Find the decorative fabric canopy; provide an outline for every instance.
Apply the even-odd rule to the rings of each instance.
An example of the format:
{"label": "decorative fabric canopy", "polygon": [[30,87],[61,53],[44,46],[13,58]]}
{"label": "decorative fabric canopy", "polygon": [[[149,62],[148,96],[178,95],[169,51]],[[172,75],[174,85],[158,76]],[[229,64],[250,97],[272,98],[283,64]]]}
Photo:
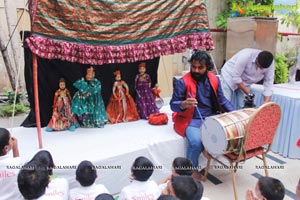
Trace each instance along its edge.
{"label": "decorative fabric canopy", "polygon": [[32,26],[32,35],[26,40],[31,51],[40,57],[50,59],[57,59],[86,64],[101,65],[109,63],[118,63],[133,62],[150,59],[164,55],[179,53],[188,49],[198,49],[213,50],[213,44],[209,28],[207,10],[204,0],[119,0],[31,0],[30,5],[30,11]]}

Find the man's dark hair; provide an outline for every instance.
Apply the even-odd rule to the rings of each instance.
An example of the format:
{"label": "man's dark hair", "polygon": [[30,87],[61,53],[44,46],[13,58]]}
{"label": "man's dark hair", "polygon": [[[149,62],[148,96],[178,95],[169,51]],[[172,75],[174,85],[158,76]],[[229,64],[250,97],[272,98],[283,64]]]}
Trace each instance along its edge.
{"label": "man's dark hair", "polygon": [[33,161],[28,163],[24,165],[23,169],[20,170],[17,178],[18,186],[20,192],[23,196],[24,198],[29,200],[38,198],[45,194],[46,188],[48,185],[49,181],[49,177],[48,172],[45,168],[39,167],[37,162]]}
{"label": "man's dark hair", "polygon": [[267,200],[283,200],[285,195],[285,188],[281,181],[277,179],[270,177],[260,177],[258,182],[258,186],[261,193]]}
{"label": "man's dark hair", "polygon": [[100,194],[97,196],[96,196],[95,200],[114,200],[114,198],[111,194],[103,193],[101,194]]}
{"label": "man's dark hair", "polygon": [[257,60],[260,66],[264,68],[266,68],[270,67],[270,66],[272,63],[274,58],[273,57],[272,53],[271,53],[268,51],[263,51],[259,53],[257,57]]}
{"label": "man's dark hair", "polygon": [[193,60],[200,61],[205,60],[205,63],[207,67],[208,72],[209,71],[213,70],[214,66],[214,64],[211,57],[206,51],[198,50],[193,52],[191,57],[189,61],[190,62],[195,61]]}
{"label": "man's dark hair", "polygon": [[203,194],[203,186],[201,182],[196,180],[190,176],[173,176],[171,180],[173,189],[176,196],[177,197],[182,200],[200,200]]}
{"label": "man's dark hair", "polygon": [[175,171],[178,175],[184,175],[191,176],[193,172],[193,166],[192,162],[188,159],[183,157],[179,157],[175,158],[172,165]]}
{"label": "man's dark hair", "polygon": [[160,195],[158,199],[156,200],[180,200],[180,199],[171,195]]}
{"label": "man's dark hair", "polygon": [[8,130],[4,128],[0,128],[0,151],[1,149],[0,156],[6,155],[5,154],[6,152],[4,151],[4,147],[9,144],[10,134]]}
{"label": "man's dark hair", "polygon": [[153,163],[147,158],[142,156],[137,158],[136,159],[133,164],[132,168],[132,172],[135,180],[142,181],[147,181],[150,177],[152,175],[154,166]]}
{"label": "man's dark hair", "polygon": [[90,161],[84,160],[86,161],[82,161],[78,166],[76,172],[76,179],[83,187],[92,185],[97,177],[97,172],[95,167]]}
{"label": "man's dark hair", "polygon": [[50,152],[45,150],[40,150],[42,151],[37,152],[34,156],[30,162],[34,160],[38,162],[40,166],[41,165],[42,165],[46,167],[48,171],[48,174],[51,175],[53,174],[53,169],[55,166],[52,156]]}

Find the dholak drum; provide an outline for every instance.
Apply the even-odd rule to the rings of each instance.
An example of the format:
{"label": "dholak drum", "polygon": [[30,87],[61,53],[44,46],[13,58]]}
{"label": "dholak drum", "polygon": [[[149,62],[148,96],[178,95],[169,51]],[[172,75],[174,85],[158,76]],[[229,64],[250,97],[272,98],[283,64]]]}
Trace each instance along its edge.
{"label": "dholak drum", "polygon": [[239,152],[240,149],[243,144],[243,140],[248,122],[250,117],[257,110],[254,108],[247,108],[245,109],[239,110],[228,113],[221,114],[209,117],[206,118],[204,122],[201,126],[201,134],[202,142],[205,148],[210,154],[214,155],[218,155],[235,152]]}

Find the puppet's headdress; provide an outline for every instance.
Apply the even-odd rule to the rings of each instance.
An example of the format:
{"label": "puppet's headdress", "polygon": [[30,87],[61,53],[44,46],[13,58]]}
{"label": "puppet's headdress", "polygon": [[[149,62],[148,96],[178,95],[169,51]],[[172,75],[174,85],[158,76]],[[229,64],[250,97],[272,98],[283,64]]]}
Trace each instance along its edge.
{"label": "puppet's headdress", "polygon": [[118,70],[112,73],[116,76],[121,74],[120,71],[121,70]]}
{"label": "puppet's headdress", "polygon": [[140,67],[144,67],[145,68],[146,67],[146,63],[145,62],[141,62],[138,66],[140,69]]}
{"label": "puppet's headdress", "polygon": [[88,74],[89,73],[93,73],[94,72],[94,68],[92,66],[88,68],[87,67],[86,73]]}

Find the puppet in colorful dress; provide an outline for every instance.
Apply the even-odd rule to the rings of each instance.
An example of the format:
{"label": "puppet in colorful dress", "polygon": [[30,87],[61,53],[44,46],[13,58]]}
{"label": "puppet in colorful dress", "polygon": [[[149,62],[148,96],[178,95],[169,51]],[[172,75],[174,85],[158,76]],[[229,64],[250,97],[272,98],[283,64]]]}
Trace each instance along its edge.
{"label": "puppet in colorful dress", "polygon": [[52,117],[49,122],[47,128],[46,126],[46,131],[60,131],[68,129],[69,130],[74,131],[79,125],[75,117],[71,112],[71,96],[69,91],[66,87],[65,81],[62,77],[59,81],[59,89],[55,92],[54,96],[53,109]]}
{"label": "puppet in colorful dress", "polygon": [[129,89],[127,84],[125,81],[121,80],[121,75],[120,71],[115,71],[114,73],[115,77],[115,81],[113,85],[112,91],[112,95],[110,98],[109,103],[107,107],[107,112],[108,118],[110,123],[114,124],[115,123],[125,122],[138,120],[139,118],[135,103],[133,99],[129,93]]}
{"label": "puppet in colorful dress", "polygon": [[145,73],[146,71],[146,63],[143,62],[139,64],[139,74],[136,75],[135,80],[135,89],[137,94],[136,97],[136,102],[137,108],[140,118],[144,119],[148,119],[148,115],[155,113],[159,113],[159,109],[156,107],[154,98],[151,87],[151,80],[149,74]]}
{"label": "puppet in colorful dress", "polygon": [[108,120],[106,112],[105,107],[101,94],[101,83],[95,76],[94,68],[91,67],[87,69],[86,77],[78,80],[73,84],[78,90],[73,97],[72,102],[72,106],[71,111],[77,115],[82,127],[90,128],[95,127],[104,127]]}

